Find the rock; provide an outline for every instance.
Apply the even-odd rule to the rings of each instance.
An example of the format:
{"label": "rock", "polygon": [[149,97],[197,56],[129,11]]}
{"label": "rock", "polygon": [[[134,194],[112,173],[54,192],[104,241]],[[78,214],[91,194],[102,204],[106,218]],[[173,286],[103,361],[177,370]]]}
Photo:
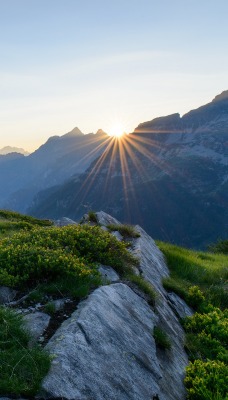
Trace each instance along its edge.
{"label": "rock", "polygon": [[106,226],[112,224],[121,225],[121,224],[117,219],[102,211],[98,212],[96,214],[98,221],[99,224],[102,225]]}
{"label": "rock", "polygon": [[54,223],[55,226],[60,227],[71,225],[77,225],[77,223],[71,219],[66,217],[64,217],[58,220],[55,220]]}
{"label": "rock", "polygon": [[159,326],[168,336],[171,342],[171,351],[165,355],[163,351],[158,351],[157,355],[162,372],[163,378],[160,383],[161,392],[164,393],[165,399],[180,400],[185,399],[184,374],[185,368],[188,363],[188,359],[184,349],[184,339],[185,335],[177,317],[167,300],[167,293],[162,285],[162,278],[169,276],[169,271],[163,255],[156,245],[154,241],[141,227],[137,226],[137,230],[141,236],[133,241],[133,254],[139,258],[140,262],[140,270],[144,279],[150,282],[155,289],[158,295],[156,303],[156,310],[159,320]]}
{"label": "rock", "polygon": [[0,286],[0,304],[6,304],[14,300],[15,297],[17,293],[17,291],[12,289],[8,287],[2,286]]}
{"label": "rock", "polygon": [[55,311],[59,311],[63,309],[65,305],[65,303],[67,299],[62,298],[64,299],[59,299],[51,301],[51,304],[53,304],[55,308]]}
{"label": "rock", "polygon": [[155,342],[152,333],[158,318],[145,301],[138,296],[126,285],[119,283],[102,287],[94,291],[89,298],[81,303],[70,319],[65,321],[48,343],[46,349],[55,357],[52,362],[51,370],[43,381],[41,395],[45,397],[58,397],[63,396],[68,399],[81,400],[93,399],[100,400],[106,399],[111,400],[149,400],[158,393],[160,400],[166,400],[172,397],[164,397],[159,388],[162,377],[160,366],[157,358]]}
{"label": "rock", "polygon": [[115,237],[117,237],[115,238],[119,241],[122,241],[123,240],[123,236],[121,235],[119,231],[114,231],[110,233]]}
{"label": "rock", "polygon": [[32,337],[33,341],[37,341],[47,328],[49,324],[50,320],[50,316],[48,314],[41,312],[36,312],[25,315],[23,318],[25,325],[27,329],[30,333]]}
{"label": "rock", "polygon": [[[184,332],[174,311],[167,293],[162,285],[162,279],[170,275],[163,255],[153,240],[141,227],[137,226],[136,230],[140,233],[140,237],[132,240],[132,253],[139,258],[140,265],[137,270],[154,288],[157,294],[155,312],[148,303],[124,283],[116,283],[96,289],[87,299],[80,303],[77,311],[67,320],[62,325],[51,339],[46,347],[54,357],[50,371],[42,384],[42,395],[47,398],[61,396],[76,400],[149,400],[159,398],[159,400],[183,400],[186,396],[184,384],[185,367],[188,363],[188,359],[184,349]],[[156,347],[153,336],[153,326],[159,326],[168,336],[171,343],[171,349],[166,351]],[[120,224],[117,220],[103,212],[96,213],[100,225]],[[101,266],[106,274],[106,266]]]}
{"label": "rock", "polygon": [[163,255],[156,245],[154,241],[140,226],[136,226],[135,228],[140,235],[140,237],[133,240],[133,249],[132,253],[140,260],[140,265],[139,269],[143,272],[143,277],[151,283],[155,288],[158,292],[163,293],[165,292],[162,285],[162,278],[169,276],[169,271],[167,266]]}
{"label": "rock", "polygon": [[188,316],[192,316],[194,312],[193,311],[186,303],[183,299],[182,299],[176,294],[172,292],[170,293],[168,293],[167,297],[170,305],[171,307],[179,318],[184,318]]}
{"label": "rock", "polygon": [[101,265],[100,265],[98,269],[105,281],[108,282],[106,281],[112,282],[116,282],[120,280],[120,278],[119,276],[113,268],[109,266]]}

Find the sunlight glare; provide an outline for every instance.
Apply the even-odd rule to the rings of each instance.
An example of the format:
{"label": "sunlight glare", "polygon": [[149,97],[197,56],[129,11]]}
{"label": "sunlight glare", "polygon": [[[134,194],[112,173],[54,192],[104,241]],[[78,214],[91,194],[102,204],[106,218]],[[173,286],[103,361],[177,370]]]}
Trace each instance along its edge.
{"label": "sunlight glare", "polygon": [[124,134],[124,130],[123,126],[119,123],[117,123],[113,125],[109,130],[109,135],[113,137],[119,138]]}

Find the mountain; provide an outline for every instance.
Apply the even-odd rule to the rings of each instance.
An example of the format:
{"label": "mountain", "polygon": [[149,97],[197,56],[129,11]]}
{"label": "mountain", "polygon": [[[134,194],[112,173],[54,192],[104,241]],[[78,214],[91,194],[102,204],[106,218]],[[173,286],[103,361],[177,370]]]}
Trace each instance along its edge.
{"label": "mountain", "polygon": [[1,207],[23,212],[27,209],[36,193],[45,188],[62,183],[73,175],[83,173],[94,159],[103,152],[110,138],[104,132],[98,131],[97,134],[83,134],[78,128],[74,128],[72,131],[62,136],[54,136],[50,138],[37,150],[28,156],[10,159],[1,166],[0,173],[0,203]]}
{"label": "mountain", "polygon": [[121,140],[112,139],[104,153],[92,163],[85,173],[76,176],[62,185],[42,192],[34,199],[30,212],[37,216],[53,218],[64,216],[77,219],[88,209],[101,209],[124,221],[131,223],[139,222],[153,237],[189,247],[204,248],[210,243],[218,239],[227,237],[228,168],[228,90],[219,95],[210,103],[205,105],[182,116],[175,114],[159,118],[140,124],[133,133],[124,136]]}
{"label": "mountain", "polygon": [[6,146],[0,149],[0,155],[6,155],[10,153],[17,153],[22,154],[26,156],[30,154],[30,153],[25,150],[22,148],[13,147],[9,146]]}

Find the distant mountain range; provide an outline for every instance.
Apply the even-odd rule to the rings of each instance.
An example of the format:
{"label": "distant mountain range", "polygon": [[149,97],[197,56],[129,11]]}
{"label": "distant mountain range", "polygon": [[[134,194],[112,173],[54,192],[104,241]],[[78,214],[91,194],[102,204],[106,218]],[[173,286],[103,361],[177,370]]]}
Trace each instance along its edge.
{"label": "distant mountain range", "polygon": [[126,135],[121,140],[110,138],[101,130],[97,134],[83,135],[77,128],[64,136],[51,138],[35,152],[29,156],[6,162],[0,168],[0,197],[4,206],[10,208],[28,212],[36,216],[55,219],[64,216],[78,220],[87,209],[104,210],[124,222],[141,224],[154,238],[164,240],[191,247],[202,248],[220,238],[227,238],[228,205],[228,90],[215,97],[212,102],[186,114],[181,118],[179,114],[162,117],[140,124],[133,133]]}
{"label": "distant mountain range", "polygon": [[12,153],[17,153],[25,155],[25,156],[31,154],[22,148],[13,147],[9,146],[6,146],[0,149],[0,155],[6,155]]}
{"label": "distant mountain range", "polygon": [[104,150],[109,140],[109,136],[104,132],[100,130],[95,134],[84,135],[78,128],[74,128],[72,131],[62,136],[54,136],[49,138],[46,143],[33,153],[26,157],[15,157],[4,162],[0,169],[0,207],[25,212],[30,205],[33,198],[40,190],[56,185],[60,184],[74,175],[83,173],[94,159],[98,157]]}

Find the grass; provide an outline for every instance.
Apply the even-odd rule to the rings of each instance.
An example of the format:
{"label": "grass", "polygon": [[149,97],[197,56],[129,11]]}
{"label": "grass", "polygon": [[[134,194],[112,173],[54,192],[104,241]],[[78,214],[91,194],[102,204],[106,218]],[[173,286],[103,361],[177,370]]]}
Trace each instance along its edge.
{"label": "grass", "polygon": [[30,216],[20,214],[16,212],[4,210],[0,210],[0,238],[3,238],[7,236],[11,236],[16,232],[20,231],[21,230],[30,230],[34,228],[35,227],[44,227],[51,226],[52,222],[48,220],[42,220],[34,218]]}
{"label": "grass", "polygon": [[90,210],[88,213],[89,221],[94,223],[98,224],[98,219],[96,213],[94,211]]}
{"label": "grass", "polygon": [[158,327],[154,327],[153,336],[155,340],[156,345],[160,348],[166,350],[170,350],[171,348],[171,343],[166,332],[162,330],[162,329]]}
{"label": "grass", "polygon": [[29,335],[23,327],[23,322],[20,316],[11,310],[1,307],[0,308],[0,351],[1,355],[0,360],[0,394],[5,395],[25,395],[29,396],[37,394],[42,380],[48,371],[50,364],[50,359],[47,353],[38,347],[29,348]]}
{"label": "grass", "polygon": [[148,303],[153,306],[155,306],[155,303],[157,295],[154,289],[151,284],[147,281],[141,276],[136,275],[132,274],[128,274],[127,276],[126,274],[126,278],[137,285],[139,289],[149,297],[149,299]]}
{"label": "grass", "polygon": [[125,238],[136,238],[140,237],[140,234],[135,230],[134,226],[133,226],[126,224],[120,224],[122,225],[114,224],[110,224],[106,226],[109,230],[110,231],[117,231]]}
{"label": "grass", "polygon": [[200,252],[186,249],[166,243],[158,242],[158,245],[165,255],[171,274],[169,278],[164,279],[163,283],[166,290],[175,292],[186,300],[186,302],[194,308],[196,312],[192,317],[188,317],[183,321],[183,325],[186,332],[186,337],[185,346],[191,362],[187,368],[185,382],[188,400],[224,400],[228,399],[227,395],[228,347],[228,325],[227,298],[228,256],[221,253]]}
{"label": "grass", "polygon": [[188,299],[188,290],[193,285],[197,285],[202,291],[206,297],[206,299],[216,306],[223,309],[227,307],[227,296],[226,291],[228,275],[228,257],[224,254],[214,254],[206,252],[200,252],[187,249],[166,243],[160,242],[156,242],[165,256],[171,273],[170,278],[166,278],[164,281],[164,287],[168,290],[172,290],[174,291],[186,300]]}

